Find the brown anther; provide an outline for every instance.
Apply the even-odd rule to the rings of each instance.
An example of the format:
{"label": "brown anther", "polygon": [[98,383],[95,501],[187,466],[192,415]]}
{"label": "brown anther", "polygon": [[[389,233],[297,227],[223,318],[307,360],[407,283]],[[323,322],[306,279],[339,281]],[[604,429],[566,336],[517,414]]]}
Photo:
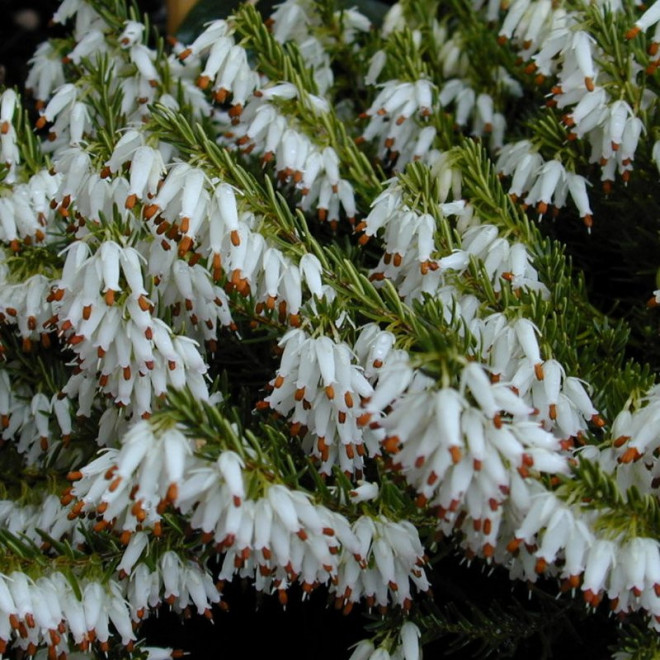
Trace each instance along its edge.
{"label": "brown anther", "polygon": [[160,235],[164,234],[170,230],[172,225],[168,222],[167,221],[163,221],[158,224],[156,231],[156,235]]}
{"label": "brown anther", "polygon": [[193,243],[193,239],[189,236],[184,236],[179,243],[178,249],[178,253],[179,257],[184,257],[192,247]]}
{"label": "brown anther", "polygon": [[637,448],[633,447],[629,447],[618,459],[618,462],[624,464],[630,463],[638,460],[641,456],[641,454]]}
{"label": "brown anther", "polygon": [[243,107],[242,104],[236,104],[232,105],[228,112],[228,115],[234,120],[238,119],[241,115],[243,111]]}
{"label": "brown anther", "polygon": [[625,39],[630,40],[634,38],[641,32],[641,28],[636,25],[631,28],[625,33]]}
{"label": "brown anther", "polygon": [[139,519],[140,515],[140,514],[144,512],[142,505],[142,500],[138,500],[136,501],[135,501],[131,508],[131,514],[137,518]]}
{"label": "brown anther", "polygon": [[627,436],[623,435],[618,437],[612,442],[612,446],[616,448],[619,448],[629,440],[630,440],[631,436]]}
{"label": "brown anther", "polygon": [[580,584],[580,576],[578,575],[572,575],[567,578],[567,581],[569,588],[573,589],[577,588]]}
{"label": "brown anther", "polygon": [[452,462],[455,464],[459,463],[462,457],[462,452],[459,446],[451,446],[449,449],[452,458]]}
{"label": "brown anther", "polygon": [[175,502],[178,498],[178,485],[175,483],[171,483],[168,488],[166,498],[169,502]]}
{"label": "brown anther", "polygon": [[74,499],[74,497],[72,493],[72,488],[67,488],[64,492],[60,498],[60,503],[64,506],[68,506]]}
{"label": "brown anther", "polygon": [[73,520],[79,516],[84,506],[84,502],[82,500],[78,500],[73,506],[67,516],[68,520]]}
{"label": "brown anther", "polygon": [[137,300],[138,304],[138,305],[142,311],[147,311],[149,310],[151,306],[148,300],[145,295],[140,295]]}
{"label": "brown anther", "polygon": [[427,505],[428,499],[425,495],[421,494],[418,494],[415,500],[415,504],[418,508],[422,508]]}
{"label": "brown anther", "polygon": [[150,219],[157,214],[160,210],[159,206],[155,204],[150,204],[145,208],[143,212],[145,219]]}
{"label": "brown anther", "polygon": [[391,454],[397,453],[399,451],[400,439],[398,436],[388,436],[382,443],[383,449],[387,452]]}
{"label": "brown anther", "polygon": [[372,417],[372,413],[366,412],[358,416],[356,421],[358,426],[363,427],[361,426],[365,426],[368,424]]}

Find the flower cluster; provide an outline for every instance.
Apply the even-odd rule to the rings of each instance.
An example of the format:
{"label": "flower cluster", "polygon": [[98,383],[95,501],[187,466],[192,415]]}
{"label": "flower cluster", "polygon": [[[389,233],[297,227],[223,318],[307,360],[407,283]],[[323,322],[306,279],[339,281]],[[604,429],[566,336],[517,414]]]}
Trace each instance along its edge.
{"label": "flower cluster", "polygon": [[371,397],[373,389],[359,365],[354,364],[353,352],[347,344],[333,342],[329,337],[308,338],[302,330],[293,329],[283,337],[280,344],[284,349],[276,378],[270,383],[273,390],[264,400],[272,409],[288,416],[293,428],[291,433],[304,435],[304,445],[308,445],[312,454],[321,460],[320,473],[330,474],[332,466],[337,465],[345,472],[362,474],[365,454],[372,456],[378,453],[379,434],[365,427],[361,402]]}
{"label": "flower cluster", "polygon": [[642,611],[654,645],[660,625],[658,513],[660,392],[649,369],[622,357],[629,331],[596,309],[557,242],[546,237],[536,221],[550,212],[559,222],[577,217],[596,234],[603,209],[626,215],[615,191],[654,217],[650,186],[660,169],[656,84],[660,0],[643,9],[637,0],[563,4],[548,0],[474,1],[464,8],[403,0],[378,19],[376,6],[337,11],[332,3],[285,0],[265,22],[251,3],[204,25],[190,43],[156,37],[120,1],[64,0],[53,18],[71,32],[37,48],[26,84],[37,106],[30,120],[15,90],[0,93],[0,464],[7,475],[0,502],[0,652],[61,659],[117,650],[128,657],[171,658],[180,652],[139,645],[140,623],[164,604],[180,614],[215,618],[227,606],[225,584],[239,578],[285,605],[293,593],[322,592],[338,610],[377,609],[371,637],[356,644],[351,660],[419,660],[422,639],[438,635],[442,608],[427,608],[439,558],[450,562],[457,553],[544,589],[578,593],[592,611],[606,598],[619,618]]}
{"label": "flower cluster", "polygon": [[126,601],[119,586],[114,582],[106,584],[91,580],[82,585],[82,599],[78,596],[63,573],[56,572],[33,581],[21,571],[14,571],[0,580],[0,652],[5,653],[9,644],[33,656],[39,647],[47,647],[52,657],[66,656],[70,650],[69,637],[80,650],[87,651],[92,641],[102,651],[109,650],[110,626],[114,628],[124,646],[131,648],[135,638]]}
{"label": "flower cluster", "polygon": [[514,532],[508,548],[517,556],[512,568],[513,574],[535,582],[538,575],[548,572],[559,575],[567,589],[580,589],[586,604],[595,609],[606,595],[610,602],[611,608],[615,613],[625,614],[642,609],[651,615],[650,624],[658,631],[660,624],[660,560],[660,547],[656,539],[641,536],[630,539],[610,539],[599,537],[597,531],[598,515],[582,513],[550,494],[538,491],[531,494],[533,505]]}
{"label": "flower cluster", "polygon": [[[391,602],[408,609],[412,602],[410,580],[422,592],[429,588],[423,569],[424,553],[416,531],[410,523],[360,517],[352,524],[342,515],[314,503],[309,495],[278,484],[268,484],[259,498],[247,497],[245,484],[257,475],[256,468],[248,468],[249,456],[244,459],[230,449],[222,452],[214,463],[193,456],[193,443],[176,427],[158,431],[157,422],[144,421],[130,428],[119,451],[111,449],[70,477],[76,480],[67,497],[71,506],[68,518],[95,516],[94,530],[115,529],[127,545],[117,569],[120,575],[138,577],[136,566],[149,541],[147,532],[155,537],[162,536],[163,514],[171,507],[188,516],[192,528],[200,531],[203,543],[212,543],[224,557],[217,579],[230,581],[236,574],[254,579],[256,588],[269,592],[278,591],[284,600],[288,585],[299,580],[305,593],[325,583],[345,607],[361,599],[384,608]],[[161,558],[162,581],[165,586],[165,599],[183,609],[187,606],[187,589],[201,613],[218,599],[214,598],[201,607],[189,586],[181,593],[171,585],[189,585],[190,579],[176,573],[183,569],[179,557],[170,551]],[[145,589],[139,598],[145,599],[154,589]],[[148,607],[141,600],[138,611]]]}
{"label": "flower cluster", "polygon": [[421,79],[413,83],[394,80],[387,82],[374,100],[370,108],[365,111],[364,117],[370,119],[360,139],[368,141],[378,139],[380,158],[398,162],[399,167],[412,160],[417,160],[425,156],[433,142],[436,131],[432,125],[420,127],[414,118],[422,120],[430,115],[432,103],[433,89],[430,81]]}
{"label": "flower cluster", "polygon": [[587,181],[583,176],[567,170],[558,159],[545,162],[529,141],[524,140],[504,147],[501,152],[497,164],[498,170],[503,174],[512,178],[508,193],[514,201],[520,200],[526,205],[535,208],[540,216],[546,214],[551,206],[557,209],[564,207],[569,194],[587,228],[591,227],[593,219],[587,192]]}
{"label": "flower cluster", "polygon": [[[462,294],[453,276],[465,272],[473,258],[481,261],[495,291],[500,291],[504,279],[517,289],[522,287],[538,291],[544,295],[547,289],[540,281],[524,245],[510,242],[499,235],[496,227],[479,221],[474,215],[474,209],[461,198],[460,179],[441,156],[427,171],[438,186],[437,206],[431,212],[420,212],[412,200],[414,192],[408,190],[403,181],[394,180],[373,202],[369,213],[357,227],[363,233],[359,241],[364,244],[372,237],[381,233],[384,244],[384,254],[371,276],[376,281],[386,279],[395,283],[402,297],[415,299],[427,294],[453,298],[458,304]],[[453,218],[463,245],[454,241],[438,240],[437,227],[439,223],[448,224]],[[450,191],[453,201],[447,201]]]}
{"label": "flower cluster", "polygon": [[413,622],[406,622],[401,628],[398,643],[394,648],[390,645],[375,646],[372,640],[363,640],[354,646],[355,648],[349,660],[387,660],[391,658],[393,660],[418,660],[421,656],[421,652],[419,640],[421,634],[419,629]]}
{"label": "flower cluster", "polygon": [[314,112],[321,113],[328,109],[321,99],[303,93],[292,83],[282,83],[261,89],[232,128],[231,137],[243,153],[259,155],[264,164],[273,162],[279,182],[291,184],[301,195],[301,209],[317,208],[320,220],[327,220],[335,227],[340,218],[340,209],[345,215],[352,223],[356,213],[353,187],[351,183],[340,176],[338,155],[332,146],[321,147],[301,131],[289,125],[288,119],[277,111],[277,101],[297,100],[311,104]]}
{"label": "flower cluster", "polygon": [[[599,164],[604,188],[609,191],[617,173],[627,182],[631,175],[640,139],[648,130],[643,118],[655,106],[657,94],[647,87],[633,98],[624,94],[625,79],[619,77],[612,66],[613,54],[603,49],[603,43],[583,28],[574,13],[553,8],[550,2],[514,2],[509,9],[500,31],[501,39],[513,39],[520,55],[528,64],[529,71],[536,73],[540,81],[550,80],[552,84],[547,104],[562,112],[561,120],[566,128],[566,140],[583,142],[590,147],[589,163]],[[551,203],[557,208],[564,206],[568,191],[586,225],[591,227],[592,217],[583,175],[563,168],[562,158],[543,160],[537,150],[527,140],[506,146],[498,162],[498,170],[507,175],[513,175],[510,193],[517,197],[527,193],[523,203],[537,207],[541,215]],[[639,60],[639,54],[633,53],[627,65],[633,78],[654,73],[654,65]],[[655,24],[652,9],[647,11],[626,35],[627,39],[634,38],[641,30]]]}

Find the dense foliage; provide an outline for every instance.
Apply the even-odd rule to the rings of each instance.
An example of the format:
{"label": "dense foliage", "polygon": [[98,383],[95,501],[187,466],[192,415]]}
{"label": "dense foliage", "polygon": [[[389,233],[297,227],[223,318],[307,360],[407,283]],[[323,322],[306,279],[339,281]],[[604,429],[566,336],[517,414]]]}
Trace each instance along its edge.
{"label": "dense foliage", "polygon": [[[404,0],[390,8],[373,1],[350,8],[332,0],[286,0],[265,20],[250,3],[204,25],[185,41],[161,38],[121,0],[64,0],[53,17],[67,32],[39,46],[31,62],[25,104],[13,88],[0,95],[0,466],[0,651],[43,657],[178,657],[179,652],[140,643],[142,622],[162,608],[221,619],[225,593],[239,578],[281,602],[323,594],[338,610],[370,612],[368,631],[353,650],[352,660],[418,659],[424,645],[442,637],[479,654],[551,649],[570,624],[591,615],[610,631],[615,657],[654,657],[660,628],[660,399],[656,269],[660,261],[658,227],[660,0],[645,8],[635,0],[435,0]],[[501,588],[503,576],[531,592],[532,606]],[[466,561],[484,569],[466,590],[458,564]],[[479,593],[495,594],[487,607]]]}

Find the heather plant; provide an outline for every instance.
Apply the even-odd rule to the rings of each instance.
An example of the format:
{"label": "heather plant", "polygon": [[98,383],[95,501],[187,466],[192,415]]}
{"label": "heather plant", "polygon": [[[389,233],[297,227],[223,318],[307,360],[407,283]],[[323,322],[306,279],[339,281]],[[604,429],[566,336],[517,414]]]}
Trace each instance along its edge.
{"label": "heather plant", "polygon": [[[652,657],[660,650],[660,390],[656,382],[659,290],[651,283],[660,259],[658,228],[660,0],[644,7],[636,0],[403,0],[390,8],[373,1],[356,7],[331,0],[286,0],[265,17],[249,2],[201,26],[189,37],[163,39],[122,0],[64,0],[52,19],[67,31],[40,46],[32,59],[25,94],[6,88],[0,96],[0,466],[0,653],[49,658],[171,658],[182,653],[142,642],[141,623],[163,608],[222,620],[225,586],[239,579],[282,603],[320,591],[339,610],[371,613],[365,636],[347,654],[354,660],[418,659],[425,644],[444,635],[481,653],[511,653],[539,622],[503,592],[498,609],[464,609],[431,593],[438,561],[477,564],[484,586],[494,573],[547,596],[567,618],[587,614],[618,630],[612,652],[617,658]],[[648,288],[616,295],[571,261],[603,244],[613,255],[621,242],[619,269],[630,279],[651,272]]]}

